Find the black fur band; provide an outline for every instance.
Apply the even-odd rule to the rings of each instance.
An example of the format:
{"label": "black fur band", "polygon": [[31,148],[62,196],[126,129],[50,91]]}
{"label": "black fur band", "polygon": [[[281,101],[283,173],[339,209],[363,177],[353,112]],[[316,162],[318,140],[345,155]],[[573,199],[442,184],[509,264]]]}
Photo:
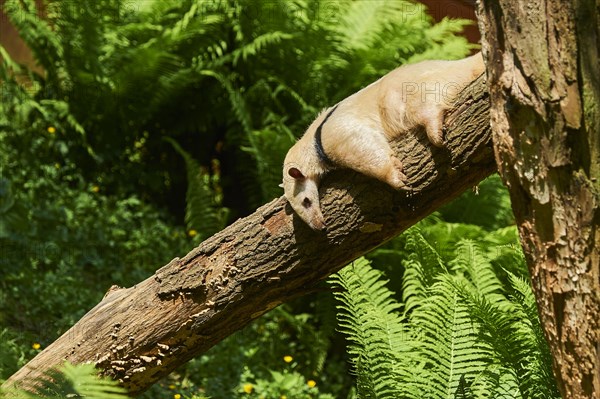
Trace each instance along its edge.
{"label": "black fur band", "polygon": [[323,147],[322,142],[322,128],[325,123],[337,108],[339,104],[332,108],[321,123],[316,130],[315,135],[315,149],[319,158],[319,160],[328,166],[333,166],[334,162],[329,157],[326,153]]}

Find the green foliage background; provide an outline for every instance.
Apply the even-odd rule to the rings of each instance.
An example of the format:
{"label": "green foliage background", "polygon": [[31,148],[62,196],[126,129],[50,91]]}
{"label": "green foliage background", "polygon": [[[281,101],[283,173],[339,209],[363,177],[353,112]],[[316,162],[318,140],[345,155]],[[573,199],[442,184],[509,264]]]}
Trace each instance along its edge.
{"label": "green foliage background", "polygon": [[[172,258],[186,253],[203,239],[280,194],[280,168],[286,151],[322,108],[339,101],[399,65],[430,58],[459,58],[468,54],[469,46],[459,34],[466,21],[446,20],[434,25],[421,6],[404,0],[353,1],[349,0],[194,0],[56,0],[45,3],[45,19],[40,17],[33,0],[7,0],[4,9],[45,72],[41,76],[14,62],[1,46],[0,158],[0,380],[5,379],[56,338],[99,301],[112,284],[129,286],[147,277]],[[497,349],[492,337],[510,332],[514,323],[537,326],[537,315],[523,281],[527,278],[521,260],[486,269],[501,283],[488,293],[474,274],[482,264],[456,260],[455,251],[470,239],[490,253],[498,245],[516,244],[514,229],[498,230],[511,224],[510,202],[498,178],[482,183],[479,196],[469,193],[421,223],[419,232],[411,231],[369,255],[370,266],[357,267],[368,281],[341,273],[336,279],[347,291],[339,316],[350,346],[346,355],[346,338],[336,332],[335,297],[327,290],[299,302],[283,305],[183,367],[146,393],[145,397],[282,398],[385,397],[410,376],[396,361],[412,347],[406,363],[437,377],[450,397],[473,387],[522,385],[522,397],[550,397],[531,394],[539,384],[553,394],[550,376],[514,366],[533,358],[538,371],[548,372],[549,362],[543,340],[515,351]],[[477,320],[481,352],[470,354],[474,362],[448,380],[446,369],[431,359],[445,348],[439,336],[423,341],[413,339],[416,331],[437,316],[423,304],[424,298],[439,297],[439,303],[461,295],[463,320]],[[381,337],[356,337],[362,318],[380,314],[389,322],[390,332],[412,338],[397,341],[389,358],[359,361]],[[65,379],[92,390],[62,389],[63,394],[89,392],[108,398],[112,389],[87,379],[90,370],[64,367]],[[361,290],[369,290],[373,283],[383,295],[362,315]],[[506,315],[513,294],[523,306],[518,321]],[[385,293],[378,273],[384,273],[391,280]],[[408,384],[406,396],[421,383],[418,378]],[[481,383],[473,385],[475,372],[482,374]],[[493,360],[474,359],[482,353]],[[514,334],[532,334],[526,329]],[[489,294],[495,295],[488,307]]]}

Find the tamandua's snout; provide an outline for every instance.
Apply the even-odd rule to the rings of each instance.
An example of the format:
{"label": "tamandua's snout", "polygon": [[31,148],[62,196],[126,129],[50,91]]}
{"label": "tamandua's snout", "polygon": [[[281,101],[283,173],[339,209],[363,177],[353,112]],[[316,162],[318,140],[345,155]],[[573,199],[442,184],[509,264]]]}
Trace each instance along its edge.
{"label": "tamandua's snout", "polygon": [[[324,230],[326,227],[324,218],[320,206],[318,186],[318,178],[309,178],[302,173],[298,168],[292,166],[287,169],[288,181],[288,200],[297,214],[303,220],[314,230]],[[285,178],[284,180],[284,190],[286,187]]]}

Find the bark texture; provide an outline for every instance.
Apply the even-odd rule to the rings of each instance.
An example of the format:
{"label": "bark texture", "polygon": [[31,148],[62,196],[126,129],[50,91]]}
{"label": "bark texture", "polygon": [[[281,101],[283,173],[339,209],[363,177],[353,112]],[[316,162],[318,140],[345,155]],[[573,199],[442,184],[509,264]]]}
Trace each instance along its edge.
{"label": "bark texture", "polygon": [[596,0],[577,0],[573,2],[558,0],[486,0],[479,4],[479,24],[483,37],[483,53],[486,60],[491,103],[491,118],[495,155],[501,176],[509,188],[522,244],[530,270],[542,323],[554,357],[554,369],[562,396],[566,398],[600,398],[600,255],[600,144],[599,15],[600,3]]}
{"label": "bark texture", "polygon": [[382,183],[348,171],[334,171],[323,180],[321,187],[321,201],[328,228],[327,232],[314,232],[295,216],[284,198],[276,199],[207,240],[182,258],[175,258],[151,277],[131,288],[111,290],[102,301],[67,332],[11,377],[5,384],[30,388],[35,378],[51,367],[67,360],[73,363],[94,362],[104,373],[120,381],[132,395],[138,394],[180,365],[211,347],[232,333],[281,303],[310,291],[319,282],[351,261],[396,235],[496,170],[489,129],[489,102],[483,76],[462,92],[455,108],[446,119],[446,149],[432,148],[423,132],[405,135],[395,144],[414,192],[395,191]]}

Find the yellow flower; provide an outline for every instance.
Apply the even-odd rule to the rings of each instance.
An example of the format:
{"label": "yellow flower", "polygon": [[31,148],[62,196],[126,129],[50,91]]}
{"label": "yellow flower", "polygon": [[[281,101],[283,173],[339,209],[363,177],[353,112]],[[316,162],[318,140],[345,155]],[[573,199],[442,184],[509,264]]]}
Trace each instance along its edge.
{"label": "yellow flower", "polygon": [[289,355],[287,355],[283,357],[283,360],[287,363],[289,363],[293,361],[293,357]]}
{"label": "yellow flower", "polygon": [[287,396],[285,395],[281,395],[280,399],[287,399]]}
{"label": "yellow flower", "polygon": [[91,191],[95,193],[98,193],[100,190],[99,186],[95,185],[93,187],[92,185]]}
{"label": "yellow flower", "polygon": [[175,394],[173,395],[174,399],[181,399],[181,395],[179,394]]}
{"label": "yellow flower", "polygon": [[316,381],[312,380],[309,380],[308,379],[307,384],[310,388],[314,388],[316,385]]}
{"label": "yellow flower", "polygon": [[173,384],[171,384],[167,387],[171,390],[173,390],[177,387]]}
{"label": "yellow flower", "polygon": [[193,237],[197,235],[199,233],[196,230],[192,229],[188,231],[188,235],[189,237]]}
{"label": "yellow flower", "polygon": [[253,389],[253,385],[249,383],[245,383],[243,387],[243,391],[247,394],[248,394],[252,393]]}
{"label": "yellow flower", "polygon": [[39,350],[41,347],[42,346],[38,343],[36,342],[32,344],[32,348],[35,350]]}
{"label": "yellow flower", "polygon": [[55,134],[56,132],[56,131],[55,127],[51,126],[50,126],[47,128],[47,132],[51,134]]}

